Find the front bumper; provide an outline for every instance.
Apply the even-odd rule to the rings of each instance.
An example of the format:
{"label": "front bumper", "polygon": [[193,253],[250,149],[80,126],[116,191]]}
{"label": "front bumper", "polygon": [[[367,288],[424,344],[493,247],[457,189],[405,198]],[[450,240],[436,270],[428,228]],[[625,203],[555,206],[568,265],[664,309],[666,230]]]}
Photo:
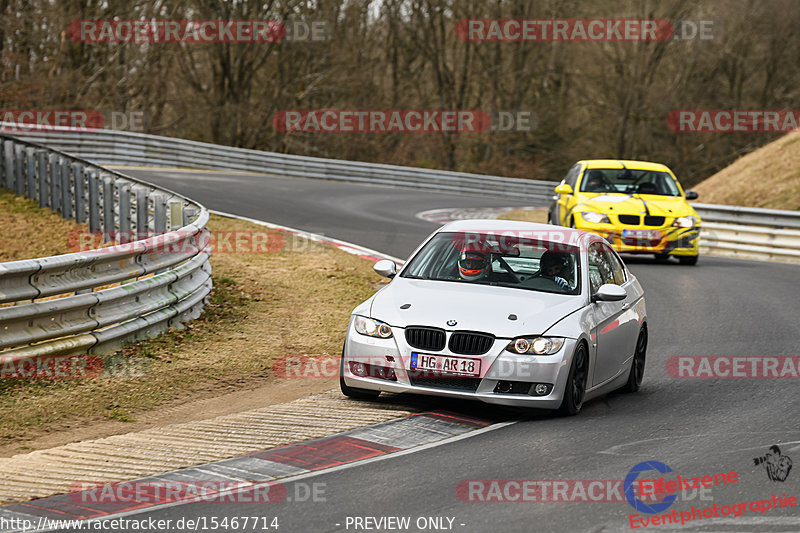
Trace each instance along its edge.
{"label": "front bumper", "polygon": [[[394,336],[386,340],[364,336],[356,332],[351,322],[344,348],[342,377],[346,385],[357,388],[399,393],[408,393],[475,400],[498,405],[557,409],[561,404],[573,353],[577,340],[568,338],[559,352],[549,356],[518,355],[504,351],[509,339],[496,339],[491,349],[483,356],[471,356],[449,352],[448,348],[436,352],[420,350],[411,347],[405,342],[404,329],[393,327]],[[443,355],[480,360],[481,374],[474,378],[439,373],[431,379],[426,379],[416,371],[410,369],[411,352],[435,355]],[[358,362],[369,365],[373,368],[390,369],[394,372],[378,371],[382,376],[391,375],[394,379],[379,377],[373,371],[368,377],[354,374],[351,363]],[[535,394],[532,387],[539,383],[550,385],[549,393],[541,396]],[[513,385],[513,392],[499,392],[497,385],[502,382]]]}
{"label": "front bumper", "polygon": [[[577,229],[597,234],[603,237],[620,253],[627,253],[668,254],[678,256],[695,256],[699,254],[699,241],[700,225],[691,228],[681,228],[669,226],[656,227],[650,226],[621,226],[613,224],[591,223],[582,220],[581,216],[575,216],[575,224]],[[633,238],[625,235],[626,230],[641,231],[658,231],[661,238],[653,239]]]}

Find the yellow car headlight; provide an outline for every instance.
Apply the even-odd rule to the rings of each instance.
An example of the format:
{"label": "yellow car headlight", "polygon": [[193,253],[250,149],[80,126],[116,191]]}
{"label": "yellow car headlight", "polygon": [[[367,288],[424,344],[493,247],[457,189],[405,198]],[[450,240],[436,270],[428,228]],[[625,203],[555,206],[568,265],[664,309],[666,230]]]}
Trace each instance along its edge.
{"label": "yellow car headlight", "polygon": [[697,218],[693,216],[685,216],[676,218],[672,225],[673,227],[690,228],[694,227],[697,222]]}
{"label": "yellow car headlight", "polygon": [[585,211],[580,214],[584,220],[590,223],[610,223],[610,220],[608,216],[600,213],[589,211]]}

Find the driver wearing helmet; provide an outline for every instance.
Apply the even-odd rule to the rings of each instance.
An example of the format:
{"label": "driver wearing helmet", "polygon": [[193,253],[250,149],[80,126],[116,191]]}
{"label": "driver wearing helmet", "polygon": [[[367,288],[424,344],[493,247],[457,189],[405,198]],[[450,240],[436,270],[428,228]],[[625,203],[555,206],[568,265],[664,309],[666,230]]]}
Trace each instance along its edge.
{"label": "driver wearing helmet", "polygon": [[467,281],[476,281],[484,279],[488,275],[490,268],[489,258],[484,252],[465,250],[460,253],[458,263],[460,278]]}
{"label": "driver wearing helmet", "polygon": [[547,251],[540,257],[540,269],[537,275],[553,281],[561,287],[565,289],[569,289],[569,283],[561,276],[568,264],[567,254],[555,252]]}
{"label": "driver wearing helmet", "polygon": [[605,182],[603,173],[594,169],[593,171],[589,172],[586,179],[586,183],[584,187],[584,192],[607,192],[608,188]]}

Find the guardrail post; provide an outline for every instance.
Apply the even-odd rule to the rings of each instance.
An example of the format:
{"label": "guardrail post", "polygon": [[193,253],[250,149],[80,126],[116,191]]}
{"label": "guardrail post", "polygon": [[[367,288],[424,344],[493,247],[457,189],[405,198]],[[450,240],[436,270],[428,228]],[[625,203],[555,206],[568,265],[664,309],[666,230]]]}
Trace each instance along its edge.
{"label": "guardrail post", "polygon": [[149,234],[148,219],[149,215],[148,206],[148,190],[143,187],[138,187],[135,189],[136,205],[136,239],[138,240],[147,238]]}
{"label": "guardrail post", "polygon": [[69,162],[63,159],[61,167],[61,213],[63,218],[67,220],[73,219],[72,210],[73,212],[73,188],[71,183],[70,168]]}
{"label": "guardrail post", "polygon": [[100,221],[100,210],[99,187],[99,180],[96,172],[91,172],[88,177],[88,186],[89,198],[88,205],[89,227],[89,231],[93,233],[99,232],[101,228]]}
{"label": "guardrail post", "polygon": [[169,200],[169,230],[172,231],[179,228],[183,227],[182,220],[183,222],[183,202],[179,200]]}
{"label": "guardrail post", "polygon": [[48,152],[44,150],[38,150],[37,154],[38,199],[40,208],[48,207],[49,203],[48,176]]}
{"label": "guardrail post", "polygon": [[74,184],[75,219],[76,223],[82,223],[86,221],[86,197],[85,174],[85,166],[79,163],[71,164]]}
{"label": "guardrail post", "polygon": [[23,145],[15,146],[15,158],[16,162],[15,167],[15,193],[22,196],[25,192],[26,186],[25,170],[26,166],[25,157],[25,150]]}
{"label": "guardrail post", "polygon": [[5,160],[4,156],[5,152],[5,140],[0,138],[0,188],[6,188],[6,175]]}
{"label": "guardrail post", "polygon": [[35,150],[31,148],[26,148],[26,154],[27,168],[26,172],[27,182],[27,197],[30,199],[38,199],[37,193],[36,170]]}
{"label": "guardrail post", "polygon": [[103,208],[103,242],[107,242],[113,240],[115,228],[114,211],[114,184],[112,179],[104,176],[103,181],[103,192],[102,196]]}
{"label": "guardrail post", "polygon": [[4,181],[2,184],[3,188],[12,189],[13,187],[13,179],[14,175],[13,162],[13,151],[14,143],[10,140],[5,140],[3,148],[3,155],[5,172],[4,173]]}
{"label": "guardrail post", "polygon": [[60,202],[61,198],[60,191],[61,182],[60,177],[60,157],[56,155],[51,155],[50,158],[49,186],[50,194],[50,207],[52,210],[60,213]]}
{"label": "guardrail post", "polygon": [[119,237],[118,239],[120,243],[126,243],[131,241],[131,218],[130,183],[118,182],[117,186],[118,190],[119,214]]}
{"label": "guardrail post", "polygon": [[166,204],[166,200],[163,195],[159,194],[152,195],[154,206],[154,235],[159,235],[166,232],[167,224]]}

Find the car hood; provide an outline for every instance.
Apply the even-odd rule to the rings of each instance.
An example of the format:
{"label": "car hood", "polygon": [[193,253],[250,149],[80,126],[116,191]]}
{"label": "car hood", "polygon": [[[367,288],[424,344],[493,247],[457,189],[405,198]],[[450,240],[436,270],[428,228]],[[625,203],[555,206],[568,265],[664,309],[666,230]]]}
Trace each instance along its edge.
{"label": "car hood", "polygon": [[[569,296],[528,290],[454,282],[406,279],[399,277],[373,297],[370,314],[373,318],[384,321],[393,326],[423,325],[450,330],[466,330],[487,332],[503,339],[529,334],[541,334],[564,317],[583,307],[585,299],[581,296]],[[509,320],[509,314],[517,315],[517,320]],[[446,325],[451,319],[458,323],[452,326]],[[407,309],[400,309],[406,304],[411,304]]]}
{"label": "car hood", "polygon": [[697,216],[692,207],[687,203],[683,197],[673,197],[658,195],[642,194],[635,197],[622,194],[599,194],[581,194],[579,210],[593,211],[604,214],[641,214],[646,210],[642,200],[647,204],[650,215],[670,217]]}

